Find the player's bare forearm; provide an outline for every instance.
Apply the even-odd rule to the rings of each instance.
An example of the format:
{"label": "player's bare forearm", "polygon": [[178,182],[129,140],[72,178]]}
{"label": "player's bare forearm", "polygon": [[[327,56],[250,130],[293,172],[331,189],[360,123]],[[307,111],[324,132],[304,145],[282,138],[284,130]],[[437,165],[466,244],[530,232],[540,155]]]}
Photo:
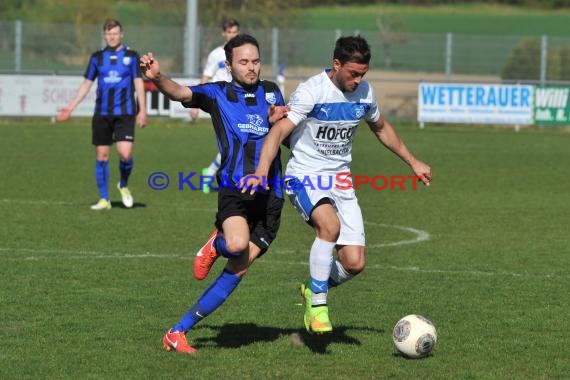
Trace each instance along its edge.
{"label": "player's bare forearm", "polygon": [[141,129],[145,127],[147,123],[146,100],[146,96],[145,92],[144,85],[142,78],[136,78],[134,81],[135,91],[137,96],[137,100],[139,105],[139,111],[136,118],[137,122]]}
{"label": "player's bare forearm", "polygon": [[80,86],[76,95],[73,100],[69,102],[66,106],[62,107],[59,111],[57,118],[58,121],[64,121],[68,119],[73,111],[77,106],[86,96],[91,88],[93,81],[85,79]]}
{"label": "player's bare forearm", "polygon": [[164,75],[161,75],[157,78],[152,80],[159,90],[171,100],[175,101],[184,102],[190,102],[192,99],[192,93],[190,89],[186,86],[182,86],[171,79]]}
{"label": "player's bare forearm", "polygon": [[153,82],[162,93],[169,97],[171,100],[183,102],[190,102],[192,99],[192,91],[186,86],[182,86],[161,73],[159,63],[151,52],[140,57],[140,67],[145,76]]}
{"label": "player's bare forearm", "polygon": [[280,145],[288,135],[292,132],[294,125],[288,118],[282,118],[273,125],[265,139],[262,148],[259,162],[256,170],[256,174],[267,175],[270,167],[277,154]]}
{"label": "player's bare forearm", "polygon": [[426,164],[418,160],[408,149],[391,124],[382,117],[375,123],[371,123],[370,127],[382,144],[388,148],[407,164],[409,165],[412,170],[426,186],[429,186],[432,178],[431,168]]}

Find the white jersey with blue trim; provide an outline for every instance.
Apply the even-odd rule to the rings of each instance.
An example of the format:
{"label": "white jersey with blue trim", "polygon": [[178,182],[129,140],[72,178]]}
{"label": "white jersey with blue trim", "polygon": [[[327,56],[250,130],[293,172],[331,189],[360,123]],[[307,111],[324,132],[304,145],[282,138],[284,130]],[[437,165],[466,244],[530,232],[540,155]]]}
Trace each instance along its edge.
{"label": "white jersey with blue trim", "polygon": [[206,64],[203,71],[203,75],[210,77],[212,82],[221,81],[231,82],[232,80],[231,75],[227,69],[225,63],[226,60],[225,51],[223,46],[219,46],[211,51],[207,58]]}
{"label": "white jersey with blue trim", "polygon": [[378,107],[374,90],[367,81],[362,81],[354,92],[342,92],[332,81],[328,75],[330,68],[320,74],[316,75],[301,83],[291,96],[289,103],[290,110],[287,117],[295,126],[290,139],[291,154],[287,167],[286,174],[298,177],[309,175],[336,174],[340,172],[349,172],[352,158],[351,154],[353,141],[356,129],[361,119],[371,122],[377,121],[381,115]]}

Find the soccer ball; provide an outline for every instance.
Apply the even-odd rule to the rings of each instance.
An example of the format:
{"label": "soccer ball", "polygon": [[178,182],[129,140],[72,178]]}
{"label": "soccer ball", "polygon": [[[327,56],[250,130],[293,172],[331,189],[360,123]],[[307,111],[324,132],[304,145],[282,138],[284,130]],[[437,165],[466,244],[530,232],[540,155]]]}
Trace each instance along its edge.
{"label": "soccer ball", "polygon": [[421,358],[429,355],[433,349],[437,341],[437,333],[435,328],[431,321],[420,315],[411,314],[404,317],[397,322],[393,330],[393,341],[398,351],[405,356],[409,358]]}

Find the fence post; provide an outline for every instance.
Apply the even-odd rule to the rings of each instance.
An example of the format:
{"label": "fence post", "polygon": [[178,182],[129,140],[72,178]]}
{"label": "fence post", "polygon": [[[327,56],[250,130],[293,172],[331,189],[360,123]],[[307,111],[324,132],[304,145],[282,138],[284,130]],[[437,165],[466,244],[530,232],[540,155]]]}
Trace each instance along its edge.
{"label": "fence post", "polygon": [[183,68],[185,76],[193,76],[198,74],[198,56],[199,52],[197,48],[198,47],[197,32],[197,24],[198,0],[187,0],[186,5],[186,14],[184,46],[184,66]]}
{"label": "fence post", "polygon": [[21,68],[22,43],[22,21],[18,19],[15,23],[15,49],[14,53],[15,59],[14,63],[15,65],[15,71],[20,74]]}
{"label": "fence post", "polygon": [[451,33],[447,33],[446,38],[446,52],[445,67],[446,79],[449,80],[451,76],[452,72],[452,63],[453,41],[453,34]]}
{"label": "fence post", "polygon": [[272,71],[274,78],[277,78],[278,72],[278,59],[279,61],[278,52],[279,31],[277,27],[273,27],[272,30],[272,52],[271,59],[272,59],[271,63]]}
{"label": "fence post", "polygon": [[540,71],[540,84],[543,85],[546,83],[547,70],[548,44],[547,37],[548,36],[544,35],[543,35],[541,39],[541,50]]}

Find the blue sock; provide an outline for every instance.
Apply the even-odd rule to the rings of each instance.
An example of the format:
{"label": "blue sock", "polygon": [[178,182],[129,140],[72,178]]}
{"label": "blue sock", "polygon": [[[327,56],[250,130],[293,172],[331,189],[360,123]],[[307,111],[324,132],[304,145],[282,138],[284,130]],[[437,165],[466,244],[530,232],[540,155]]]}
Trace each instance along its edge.
{"label": "blue sock", "polygon": [[223,232],[220,232],[214,241],[214,247],[218,253],[224,257],[229,258],[236,257],[240,255],[240,253],[238,253],[232,252],[228,250]]}
{"label": "blue sock", "polygon": [[109,200],[108,187],[109,178],[108,161],[102,161],[96,160],[95,170],[95,174],[97,185],[99,192],[100,198],[103,199]]}
{"label": "blue sock", "polygon": [[310,288],[313,293],[326,293],[328,290],[329,285],[329,281],[327,280],[323,281],[314,279],[311,275],[310,280]]}
{"label": "blue sock", "polygon": [[120,160],[119,166],[121,179],[120,177],[120,188],[127,187],[128,183],[128,180],[134,165],[132,156],[126,161]]}
{"label": "blue sock", "polygon": [[220,307],[239,284],[242,279],[236,275],[229,272],[224,269],[220,276],[206,289],[195,304],[172,329],[172,331],[182,331],[185,333],[189,331],[192,327],[204,318]]}

